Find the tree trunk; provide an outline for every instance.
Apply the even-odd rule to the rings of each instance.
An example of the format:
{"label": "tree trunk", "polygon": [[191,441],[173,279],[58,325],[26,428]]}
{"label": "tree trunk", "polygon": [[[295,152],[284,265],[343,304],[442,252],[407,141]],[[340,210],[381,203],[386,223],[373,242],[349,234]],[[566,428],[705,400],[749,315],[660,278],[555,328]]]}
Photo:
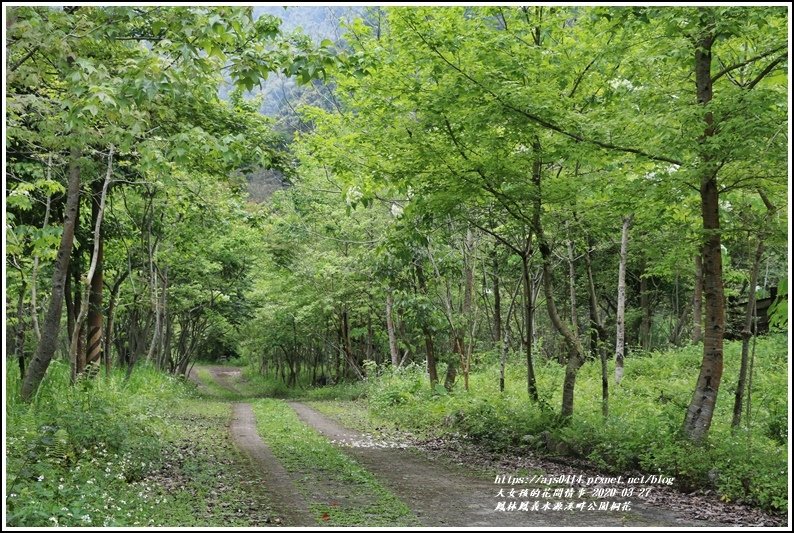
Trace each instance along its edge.
{"label": "tree trunk", "polygon": [[740,369],[737,387],[735,394],[732,422],[732,430],[738,429],[741,423],[744,393],[746,387],[747,371],[749,355],[749,345],[751,336],[755,333],[757,336],[757,331],[753,332],[753,320],[756,313],[756,289],[761,261],[764,249],[763,241],[759,239],[756,249],[750,275],[750,281],[744,327],[742,331],[742,345]]}
{"label": "tree trunk", "polygon": [[522,262],[522,271],[524,295],[524,313],[526,336],[525,350],[527,371],[527,389],[530,400],[534,402],[539,402],[539,397],[534,370],[533,357],[533,339],[534,317],[533,301],[532,294],[533,290],[532,281],[529,268],[529,251],[531,248],[531,235],[527,237],[527,245],[521,256]]}
{"label": "tree trunk", "polygon": [[[74,329],[75,307],[73,299],[73,295],[71,279],[71,268],[70,268],[66,276],[64,284],[64,298],[66,307],[67,323],[67,334],[68,342],[71,343],[72,334]],[[73,263],[71,267],[74,267]]]}
{"label": "tree trunk", "polygon": [[90,364],[101,361],[103,349],[102,341],[103,333],[103,258],[104,247],[100,221],[101,217],[103,187],[101,182],[97,180],[92,183],[92,227],[99,227],[100,231],[96,234],[97,242],[93,244],[97,254],[96,267],[93,275],[90,279],[90,291],[89,295],[87,324],[88,332],[86,364]]}
{"label": "tree trunk", "polygon": [[[472,315],[473,309],[474,277],[474,263],[475,241],[473,232],[468,227],[464,244],[464,297],[461,310],[464,320],[464,327],[459,332],[457,341],[461,359],[461,365],[464,376],[464,390],[469,391],[469,373],[470,369],[472,348],[475,341],[474,330],[474,320]],[[468,346],[465,338],[468,337]]]}
{"label": "tree trunk", "polygon": [[[89,268],[85,280],[85,288],[82,295],[80,310],[75,322],[75,332],[72,339],[70,350],[70,360],[78,361],[77,372],[82,372],[85,368],[86,360],[80,350],[80,336],[78,333],[82,328],[88,314],[89,308],[90,292],[92,288],[91,282],[97,271],[97,266],[100,260],[101,246],[101,228],[108,189],[111,183],[114,148],[111,144],[109,151],[106,175],[101,187],[100,196],[96,219],[94,223],[92,236],[93,246]],[[97,343],[101,342],[101,330],[100,337]]]}
{"label": "tree trunk", "polygon": [[37,390],[40,383],[43,378],[56,350],[60,325],[63,300],[65,279],[68,274],[69,263],[77,220],[77,212],[80,194],[80,169],[79,162],[80,152],[73,147],[70,151],[70,158],[66,205],[64,215],[64,225],[61,240],[53,269],[52,286],[52,292],[42,330],[42,337],[28,367],[21,389],[21,396],[24,401],[30,401]]}
{"label": "tree trunk", "polygon": [[[691,440],[700,441],[708,434],[713,415],[723,371],[723,341],[725,325],[719,209],[719,192],[717,180],[718,165],[709,154],[708,140],[714,135],[714,122],[711,110],[704,113],[705,129],[700,141],[700,193],[704,234],[703,253],[703,270],[705,305],[704,355],[696,387],[684,421],[684,431]],[[705,107],[712,100],[711,51],[713,40],[713,24],[704,19],[711,14],[711,10],[704,10],[702,16],[703,35],[695,47],[695,73],[698,102]]]}
{"label": "tree trunk", "polygon": [[652,311],[647,278],[645,275],[645,266],[643,260],[642,272],[640,278],[640,305],[642,314],[639,337],[641,348],[646,351],[650,350],[651,344]]}
{"label": "tree trunk", "polygon": [[83,304],[84,299],[82,292],[82,250],[76,248],[72,266],[73,313],[73,327],[74,329],[70,338],[69,347],[76,337],[77,341],[77,351],[72,354],[70,349],[71,376],[73,383],[78,374],[82,373],[85,366],[85,331],[84,322],[79,322],[78,320]]}
{"label": "tree trunk", "polygon": [[392,312],[393,304],[393,298],[390,288],[387,292],[386,301],[386,319],[389,345],[392,367],[396,369],[399,365],[399,355]]}
{"label": "tree trunk", "polygon": [[500,392],[504,392],[505,388],[505,372],[507,356],[510,346],[510,331],[509,322],[515,306],[519,291],[523,284],[523,280],[520,280],[513,291],[505,323],[506,325],[501,342],[500,365],[500,378],[499,380]]}
{"label": "tree trunk", "polygon": [[568,256],[569,278],[569,293],[571,310],[570,312],[572,329],[573,335],[578,335],[578,317],[577,310],[576,287],[575,257],[574,252],[574,246],[571,240],[569,238],[566,242]]}
{"label": "tree trunk", "polygon": [[629,228],[632,222],[633,215],[629,215],[623,219],[618,282],[618,296],[616,318],[616,338],[615,361],[615,383],[619,385],[622,379],[624,371],[623,367],[625,351],[625,309],[626,287],[626,268],[627,256],[628,236]]}
{"label": "tree trunk", "polygon": [[605,419],[608,415],[608,406],[609,392],[607,362],[605,340],[606,342],[606,331],[600,317],[598,309],[598,303],[592,271],[592,265],[589,246],[588,242],[588,247],[585,252],[584,256],[588,282],[589,307],[590,315],[591,341],[591,354],[600,358],[601,368],[602,396],[602,415]]}
{"label": "tree trunk", "polygon": [[17,359],[20,373],[20,378],[24,376],[25,365],[24,348],[25,333],[24,318],[24,298],[26,290],[26,284],[23,278],[18,296],[16,317],[17,321],[15,334],[14,353]]}
{"label": "tree trunk", "polygon": [[103,352],[105,365],[106,374],[110,374],[111,360],[111,350],[113,338],[115,315],[115,310],[119,292],[121,285],[128,275],[130,271],[124,271],[114,283],[111,289],[107,311],[107,322]]}
{"label": "tree trunk", "polygon": [[492,270],[494,301],[494,317],[493,321],[494,327],[494,337],[497,344],[502,340],[502,329],[501,296],[500,287],[499,264],[495,246],[492,252]]}
{"label": "tree trunk", "polygon": [[695,278],[693,296],[693,318],[692,341],[695,345],[702,341],[702,301],[703,279],[702,254],[700,250],[695,257]]}
{"label": "tree trunk", "polygon": [[[435,357],[434,346],[432,332],[429,326],[427,317],[422,317],[421,322],[421,327],[425,341],[427,365],[431,388],[434,388],[438,383],[437,363]],[[427,296],[427,287],[423,269],[417,257],[415,267],[415,272],[417,280],[417,284],[420,291],[423,295]]]}
{"label": "tree trunk", "polygon": [[543,280],[543,287],[547,310],[552,324],[565,340],[569,351],[563,386],[561,417],[565,421],[573,416],[575,383],[578,370],[584,361],[582,346],[572,329],[565,324],[560,317],[555,303],[551,264],[552,254],[544,233],[541,214],[542,202],[542,189],[541,185],[542,173],[541,147],[539,141],[535,140],[533,144],[534,157],[532,178],[535,189],[535,195],[533,203],[533,224],[542,258]]}
{"label": "tree trunk", "polygon": [[[41,342],[41,331],[39,325],[38,315],[37,290],[37,276],[39,267],[40,257],[36,254],[33,261],[33,266],[31,274],[31,321],[37,342]],[[48,193],[46,202],[44,219],[42,229],[47,230],[51,208],[52,194]],[[48,158],[47,179],[51,180],[52,155],[50,154]]]}

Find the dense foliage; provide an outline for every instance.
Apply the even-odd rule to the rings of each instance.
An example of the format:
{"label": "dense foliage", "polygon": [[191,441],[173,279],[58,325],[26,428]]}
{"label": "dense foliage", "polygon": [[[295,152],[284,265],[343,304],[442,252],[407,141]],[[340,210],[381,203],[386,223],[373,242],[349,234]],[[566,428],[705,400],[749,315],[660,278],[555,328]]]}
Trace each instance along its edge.
{"label": "dense foliage", "polygon": [[[513,445],[547,427],[572,452],[614,469],[668,470],[693,487],[714,482],[724,496],[783,511],[781,459],[786,442],[783,336],[756,341],[759,333],[787,330],[787,10],[780,7],[393,7],[362,10],[335,38],[315,42],[303,33],[281,31],[279,17],[234,7],[22,7],[7,10],[6,357],[12,468],[28,492],[56,490],[30,480],[63,476],[48,462],[54,449],[68,461],[70,476],[88,476],[94,448],[136,465],[158,455],[149,425],[135,422],[150,387],[179,387],[155,371],[187,376],[195,360],[239,360],[266,394],[287,395],[302,386],[340,385],[353,397],[370,378],[369,402],[377,412],[441,427],[452,416],[454,428],[497,446]],[[277,126],[250,91],[274,72],[314,90],[311,97],[291,86],[304,105],[274,112],[290,124]],[[66,514],[22,508],[11,511],[18,523],[40,523],[46,514],[71,525],[83,509]],[[251,185],[264,175],[275,181],[254,191]],[[139,474],[121,469],[120,487]],[[739,461],[736,454],[750,440],[752,451]],[[671,348],[675,355],[645,357]]]}

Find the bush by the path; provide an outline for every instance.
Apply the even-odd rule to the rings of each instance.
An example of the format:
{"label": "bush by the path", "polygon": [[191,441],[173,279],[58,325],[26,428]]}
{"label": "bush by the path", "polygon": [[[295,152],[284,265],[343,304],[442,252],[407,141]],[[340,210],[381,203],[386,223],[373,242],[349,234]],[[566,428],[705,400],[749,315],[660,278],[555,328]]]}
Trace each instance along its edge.
{"label": "bush by the path", "polygon": [[451,394],[440,388],[431,392],[423,368],[414,366],[394,372],[386,368],[377,376],[369,376],[368,407],[380,426],[390,425],[432,436],[461,433],[498,450],[510,446],[523,446],[546,453],[572,455],[587,458],[606,471],[621,472],[635,471],[672,476],[683,490],[716,489],[724,500],[748,502],[779,513],[787,510],[787,418],[788,400],[787,379],[788,341],[783,334],[758,338],[753,376],[750,425],[733,434],[730,425],[741,347],[740,341],[725,344],[725,371],[710,435],[706,443],[693,445],[678,434],[697,378],[703,348],[697,345],[669,352],[632,355],[626,359],[623,383],[614,387],[610,365],[609,418],[602,419],[600,363],[586,362],[577,379],[575,415],[568,425],[559,424],[558,416],[564,368],[553,361],[536,362],[536,377],[546,410],[527,401],[526,372],[519,354],[512,354],[507,370],[505,394],[498,392],[498,366],[495,353],[480,354],[480,365],[470,377],[470,392],[463,391],[461,378]]}

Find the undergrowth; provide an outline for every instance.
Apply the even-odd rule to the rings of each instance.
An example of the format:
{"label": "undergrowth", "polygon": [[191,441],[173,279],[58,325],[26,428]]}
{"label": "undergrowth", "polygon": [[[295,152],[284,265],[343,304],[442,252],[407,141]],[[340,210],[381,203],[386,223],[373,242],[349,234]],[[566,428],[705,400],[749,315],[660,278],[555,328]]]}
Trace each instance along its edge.
{"label": "undergrowth", "polygon": [[[566,424],[558,419],[564,368],[553,361],[537,361],[535,371],[543,404],[532,404],[526,394],[526,370],[521,361],[521,354],[512,354],[506,376],[506,392],[499,393],[497,353],[478,353],[479,364],[470,377],[470,391],[463,391],[461,377],[450,394],[441,387],[431,390],[423,367],[416,365],[394,371],[387,367],[369,374],[366,401],[370,414],[369,424],[383,428],[396,427],[425,437],[463,434],[498,451],[511,447],[523,447],[544,453],[585,457],[607,472],[636,472],[674,476],[680,490],[715,489],[724,501],[743,501],[780,514],[788,510],[787,483],[788,439],[787,340],[784,335],[770,335],[757,340],[749,425],[745,414],[743,427],[734,434],[730,427],[741,342],[725,343],[725,370],[709,438],[701,444],[692,444],[679,433],[698,373],[703,350],[699,345],[661,353],[636,354],[625,359],[625,375],[620,386],[614,386],[610,364],[609,417],[602,418],[600,364],[591,361],[582,366],[577,380],[574,417]],[[323,399],[332,398],[335,387],[322,389]],[[346,388],[335,399],[348,399]]]}

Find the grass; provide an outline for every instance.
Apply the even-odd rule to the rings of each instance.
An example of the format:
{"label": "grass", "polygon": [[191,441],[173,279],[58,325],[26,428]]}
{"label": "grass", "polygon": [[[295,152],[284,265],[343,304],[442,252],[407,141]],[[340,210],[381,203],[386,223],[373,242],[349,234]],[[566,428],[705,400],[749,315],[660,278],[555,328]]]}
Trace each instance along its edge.
{"label": "grass", "polygon": [[298,478],[298,487],[306,498],[311,510],[320,524],[331,526],[414,526],[419,524],[408,507],[382,486],[371,474],[312,429],[305,425],[288,405],[281,401],[265,398],[254,403],[254,410],[260,435],[286,469]]}
{"label": "grass", "polygon": [[243,466],[224,429],[231,413],[229,404],[195,399],[193,386],[143,364],[136,368],[129,381],[124,381],[124,369],[70,386],[68,364],[54,360],[34,401],[30,405],[18,401],[19,375],[15,366],[9,365],[7,376],[6,524],[10,526],[117,526],[262,525],[267,518],[268,506],[245,479]]}
{"label": "grass", "polygon": [[243,369],[242,379],[234,386],[248,397],[261,397],[287,399],[297,399],[306,401],[339,399],[352,400],[366,396],[367,389],[366,384],[359,381],[342,383],[333,386],[321,387],[312,387],[308,379],[304,378],[298,380],[297,386],[289,387],[278,377],[271,375],[264,376],[249,366]]}
{"label": "grass", "polygon": [[213,377],[209,369],[208,368],[196,366],[195,368],[197,376],[204,386],[209,396],[214,399],[229,401],[239,401],[246,395],[234,391],[220,385]]}
{"label": "grass", "polygon": [[[339,419],[342,423],[363,431],[409,431],[423,438],[462,433],[498,451],[510,447],[535,447],[546,453],[538,436],[547,430],[574,455],[587,458],[607,472],[636,472],[676,476],[677,485],[684,490],[716,489],[723,500],[749,503],[780,514],[788,509],[787,483],[788,433],[787,337],[779,334],[758,338],[753,380],[751,425],[733,433],[730,426],[741,342],[726,342],[723,380],[709,438],[697,446],[680,437],[680,428],[697,378],[703,347],[691,346],[669,352],[631,355],[626,359],[624,380],[618,388],[610,382],[610,415],[606,421],[601,416],[600,366],[592,361],[583,366],[577,379],[575,414],[569,425],[560,424],[558,418],[564,369],[554,361],[537,361],[535,370],[542,399],[548,409],[529,403],[526,392],[526,370],[520,361],[520,354],[512,354],[506,377],[506,393],[499,393],[497,353],[479,353],[480,362],[470,377],[470,392],[462,390],[460,381],[452,393],[430,390],[423,368],[414,366],[393,372],[388,368],[369,378],[366,398],[351,402],[340,401],[348,394],[344,390],[337,401],[313,403],[314,407]],[[323,391],[324,397],[334,398],[332,386]]]}

